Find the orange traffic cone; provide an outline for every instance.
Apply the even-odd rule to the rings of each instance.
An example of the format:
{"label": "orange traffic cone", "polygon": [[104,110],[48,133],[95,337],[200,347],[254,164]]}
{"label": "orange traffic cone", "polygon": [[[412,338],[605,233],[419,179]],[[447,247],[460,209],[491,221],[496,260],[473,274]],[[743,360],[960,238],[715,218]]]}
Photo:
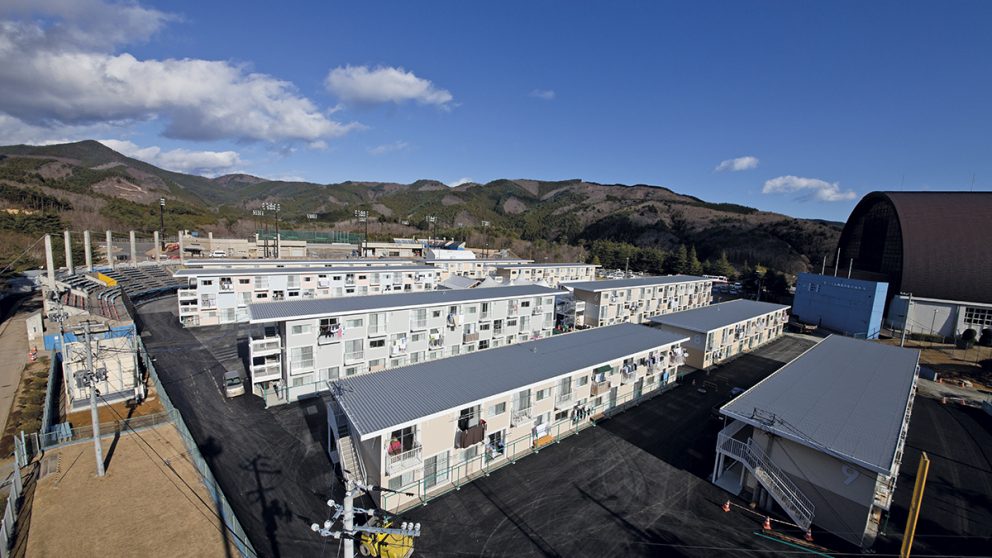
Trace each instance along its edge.
{"label": "orange traffic cone", "polygon": [[810,529],[807,529],[804,535],[804,540],[808,542],[813,542],[813,537]]}
{"label": "orange traffic cone", "polygon": [[771,530],[771,521],[769,516],[766,516],[766,517],[763,523],[762,528],[764,530]]}
{"label": "orange traffic cone", "polygon": [[724,512],[730,512],[731,510],[730,504],[730,500],[728,499],[721,507]]}

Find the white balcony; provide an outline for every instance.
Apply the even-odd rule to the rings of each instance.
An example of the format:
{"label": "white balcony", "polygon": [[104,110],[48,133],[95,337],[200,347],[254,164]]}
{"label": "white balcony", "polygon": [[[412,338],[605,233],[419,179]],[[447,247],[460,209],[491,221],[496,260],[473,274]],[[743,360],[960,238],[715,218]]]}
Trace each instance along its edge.
{"label": "white balcony", "polygon": [[254,383],[272,380],[279,380],[282,376],[281,365],[277,362],[268,364],[253,366],[252,369],[252,382]]}
{"label": "white balcony", "polygon": [[197,297],[196,289],[179,289],[177,292],[178,300],[195,300]]}
{"label": "white balcony", "polygon": [[571,391],[566,393],[558,393],[556,397],[556,402],[555,404],[556,408],[560,410],[570,406],[574,398],[574,395]]}
{"label": "white balcony", "polygon": [[386,466],[386,473],[391,476],[402,472],[408,469],[422,465],[421,445],[417,444],[412,449],[393,455],[387,455]]}
{"label": "white balcony", "polygon": [[411,320],[410,324],[411,330],[422,330],[427,329],[427,319],[423,319],[421,320]]}
{"label": "white balcony", "polygon": [[191,305],[179,305],[179,312],[180,316],[186,316],[194,314],[198,311],[198,307],[195,304]]}
{"label": "white balcony", "polygon": [[473,333],[468,333],[464,334],[463,339],[463,343],[467,343],[474,342],[479,340],[479,335],[478,331]]}
{"label": "white balcony", "polygon": [[346,364],[353,364],[364,360],[364,351],[354,351],[356,352],[345,353],[344,358]]}
{"label": "white balcony", "polygon": [[254,356],[262,356],[279,352],[281,348],[281,340],[277,337],[273,338],[252,339],[251,344],[251,354]]}
{"label": "white balcony", "polygon": [[525,409],[518,409],[513,411],[511,417],[511,422],[513,426],[517,426],[522,424],[532,418],[531,412],[531,408],[527,408]]}

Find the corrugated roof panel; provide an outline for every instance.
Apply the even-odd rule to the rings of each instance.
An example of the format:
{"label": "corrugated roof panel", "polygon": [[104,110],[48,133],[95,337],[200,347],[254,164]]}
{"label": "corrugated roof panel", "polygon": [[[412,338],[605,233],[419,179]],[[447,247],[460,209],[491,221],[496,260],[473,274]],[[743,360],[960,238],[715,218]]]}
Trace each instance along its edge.
{"label": "corrugated roof panel", "polygon": [[332,391],[355,429],[364,436],[427,416],[518,389],[522,387],[635,354],[687,340],[686,337],[635,324],[623,324],[581,331],[380,372],[356,376],[338,381]]}
{"label": "corrugated roof panel", "polygon": [[759,428],[880,472],[887,472],[891,469],[908,402],[913,388],[920,351],[832,335],[722,407],[721,413]]}
{"label": "corrugated roof panel", "polygon": [[788,308],[790,306],[742,299],[738,299],[675,313],[661,315],[650,318],[651,322],[663,325],[668,325],[699,332],[706,332],[770,313]]}
{"label": "corrugated roof panel", "polygon": [[381,294],[321,299],[297,300],[249,304],[250,323],[262,323],[287,319],[300,319],[310,317],[327,316],[367,311],[379,311],[398,308],[444,304],[456,304],[479,301],[531,296],[551,296],[563,294],[563,291],[537,286],[511,286],[480,290],[476,289],[428,291],[393,294]]}
{"label": "corrugated roof panel", "polygon": [[628,279],[619,279],[563,283],[562,285],[573,289],[587,291],[598,291],[615,289],[620,288],[628,288],[670,284],[675,283],[705,281],[713,281],[704,277],[685,275],[673,275],[671,276],[657,276],[643,277]]}

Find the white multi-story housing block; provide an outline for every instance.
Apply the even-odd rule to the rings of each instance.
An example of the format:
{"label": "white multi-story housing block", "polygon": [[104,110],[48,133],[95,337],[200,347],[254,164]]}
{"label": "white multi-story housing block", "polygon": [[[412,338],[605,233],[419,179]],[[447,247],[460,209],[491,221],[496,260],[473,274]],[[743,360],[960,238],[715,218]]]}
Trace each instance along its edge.
{"label": "white multi-story housing block", "polygon": [[259,304],[250,305],[250,323],[256,326],[250,342],[250,374],[253,391],[271,403],[294,400],[326,389],[328,381],[457,355],[550,336],[554,325],[555,296],[561,292],[540,286],[514,286],[480,289],[452,290]]}
{"label": "white multi-story housing block", "polygon": [[525,263],[521,264],[504,264],[495,266],[494,275],[505,282],[522,280],[536,282],[543,282],[549,286],[555,287],[564,282],[590,281],[594,280],[597,266],[593,264],[573,263]]}
{"label": "white multi-story housing block", "polygon": [[512,258],[498,258],[476,259],[472,258],[460,259],[428,258],[423,259],[425,264],[434,266],[441,270],[441,281],[453,275],[479,279],[483,279],[494,274],[498,266],[533,263],[533,260]]}
{"label": "white multi-story housing block", "polygon": [[433,267],[421,265],[393,265],[378,267],[320,267],[214,268],[186,269],[175,271],[174,277],[188,279],[188,287],[178,291],[179,319],[186,327],[248,322],[248,304],[271,301],[325,299],[395,292],[416,292],[434,290],[438,282],[439,271]]}
{"label": "white multi-story housing block", "polygon": [[689,340],[684,347],[688,350],[687,364],[699,370],[719,364],[734,356],[747,352],[781,336],[788,321],[788,305],[739,299],[681,312],[651,317],[652,324],[663,330],[688,336]]}
{"label": "white multi-story housing block", "polygon": [[184,261],[185,268],[319,268],[407,266],[420,263],[414,259],[394,258],[359,258],[337,259],[248,259],[226,258],[191,258]]}
{"label": "white multi-story housing block", "polygon": [[565,334],[523,344],[341,380],[331,386],[328,413],[331,460],[340,462],[346,475],[373,485],[387,486],[396,492],[376,492],[379,507],[395,513],[419,504],[592,425],[596,418],[618,412],[674,381],[679,362],[668,355],[678,353],[684,337],[639,325],[625,324]]}
{"label": "white multi-story housing block", "polygon": [[675,275],[569,283],[562,285],[573,291],[576,302],[584,302],[583,323],[575,324],[595,327],[628,322],[633,323],[643,323],[653,316],[697,308],[709,305],[712,299],[712,279],[697,276]]}

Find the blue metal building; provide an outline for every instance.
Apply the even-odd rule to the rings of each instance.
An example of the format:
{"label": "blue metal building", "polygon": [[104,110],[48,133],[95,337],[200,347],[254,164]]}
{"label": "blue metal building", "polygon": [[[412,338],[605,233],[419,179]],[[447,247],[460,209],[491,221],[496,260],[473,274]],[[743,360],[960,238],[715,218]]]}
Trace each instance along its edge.
{"label": "blue metal building", "polygon": [[888,286],[887,282],[878,282],[806,273],[801,273],[798,277],[792,311],[793,316],[805,323],[816,324],[827,329],[850,336],[877,340],[881,328]]}

